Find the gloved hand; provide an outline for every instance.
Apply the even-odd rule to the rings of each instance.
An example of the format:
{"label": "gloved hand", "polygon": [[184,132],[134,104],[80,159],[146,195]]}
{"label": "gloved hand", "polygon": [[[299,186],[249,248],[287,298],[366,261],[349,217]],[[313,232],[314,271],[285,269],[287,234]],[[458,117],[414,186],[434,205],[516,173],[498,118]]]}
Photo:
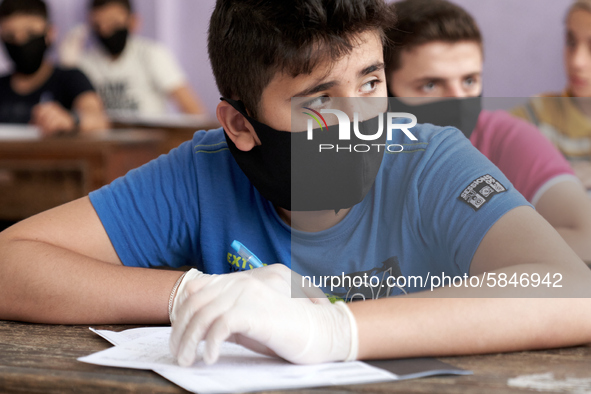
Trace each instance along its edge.
{"label": "gloved hand", "polygon": [[[276,355],[294,363],[306,364],[356,359],[358,340],[355,319],[345,304],[341,302],[333,305],[325,301],[316,304],[309,298],[291,298],[291,280],[285,276],[285,272],[292,273],[286,268],[265,267],[263,272],[248,274],[244,272],[219,276],[202,274],[190,279],[183,290],[188,296],[177,306],[170,343],[172,354],[177,358],[180,365],[187,366],[193,364],[196,358],[196,349],[201,340],[206,340],[204,361],[209,364],[216,362],[219,356],[219,346],[227,339],[233,340],[255,351]],[[258,275],[266,277],[266,281],[259,279]]]}
{"label": "gloved hand", "polygon": [[[264,282],[269,286],[294,298],[309,298],[313,303],[322,304],[330,304],[330,302],[321,290],[313,286],[306,280],[306,285],[304,286],[300,275],[281,264],[275,264],[264,267],[235,273],[234,275],[240,275],[251,276]],[[207,275],[196,269],[192,269],[186,272],[179,285],[174,291],[174,297],[172,300],[170,316],[171,324],[176,320],[178,306],[182,304],[186,298],[194,292],[194,285],[191,284],[193,280],[204,276],[211,277],[217,275]],[[284,286],[291,281],[292,287]]]}

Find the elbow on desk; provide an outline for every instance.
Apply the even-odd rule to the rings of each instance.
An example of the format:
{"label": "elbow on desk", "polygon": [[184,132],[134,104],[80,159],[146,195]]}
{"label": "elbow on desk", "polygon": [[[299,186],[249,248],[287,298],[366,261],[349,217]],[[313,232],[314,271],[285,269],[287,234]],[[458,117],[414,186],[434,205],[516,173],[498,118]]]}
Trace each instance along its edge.
{"label": "elbow on desk", "polygon": [[591,225],[578,223],[571,226],[567,226],[555,227],[556,230],[567,243],[586,264],[591,268]]}
{"label": "elbow on desk", "polygon": [[[35,251],[31,250],[31,240],[24,237],[18,230],[17,225],[0,232],[0,320],[7,320],[35,322],[35,317],[38,313],[35,308],[43,309],[43,302],[37,297],[42,293],[35,291],[40,289],[38,265],[39,260],[35,260],[34,255]],[[44,295],[45,300],[52,297],[48,294]]]}
{"label": "elbow on desk", "polygon": [[11,264],[11,251],[14,240],[11,236],[9,229],[0,232],[0,320],[15,320],[13,315],[15,306],[13,297],[14,291],[14,283],[13,279],[14,273],[18,268],[13,264]]}

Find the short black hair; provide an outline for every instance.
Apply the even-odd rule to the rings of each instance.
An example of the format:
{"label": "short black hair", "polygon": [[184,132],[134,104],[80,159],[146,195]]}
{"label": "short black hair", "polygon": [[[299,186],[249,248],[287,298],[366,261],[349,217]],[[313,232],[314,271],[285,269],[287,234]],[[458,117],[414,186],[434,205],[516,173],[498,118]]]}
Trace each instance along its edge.
{"label": "short black hair", "polygon": [[131,1],[132,0],[91,0],[89,9],[94,10],[110,4],[118,4],[123,6],[124,7],[131,13],[133,12],[133,7]]}
{"label": "short black hair", "polygon": [[217,86],[224,97],[241,100],[252,116],[256,118],[262,92],[277,72],[285,72],[291,75],[310,74],[315,66],[326,59],[336,61],[350,52],[357,45],[356,36],[361,33],[374,30],[384,38],[384,30],[395,22],[395,15],[388,7],[384,0],[218,0],[209,25],[208,51]]}
{"label": "short black hair", "polygon": [[405,50],[410,50],[418,46],[432,42],[439,41],[450,43],[465,41],[475,42],[482,45],[483,39],[479,28],[473,17],[461,7],[446,0],[405,0],[391,4],[390,7],[395,11],[398,17],[398,23],[386,31],[389,44],[386,48],[385,53],[386,69],[387,75],[401,67],[401,53]]}
{"label": "short black hair", "polygon": [[46,3],[42,0],[3,0],[0,4],[0,20],[4,19],[17,14],[39,16],[47,21],[49,18],[49,12]]}

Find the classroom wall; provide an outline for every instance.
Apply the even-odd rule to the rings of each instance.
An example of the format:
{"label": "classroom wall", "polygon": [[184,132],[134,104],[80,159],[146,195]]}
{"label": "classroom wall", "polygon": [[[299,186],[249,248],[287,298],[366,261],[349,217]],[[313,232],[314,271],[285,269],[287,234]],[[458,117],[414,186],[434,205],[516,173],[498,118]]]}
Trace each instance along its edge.
{"label": "classroom wall", "polygon": [[[563,18],[571,0],[452,0],[468,9],[475,17],[482,28],[486,43],[485,84],[485,97],[524,97],[541,92],[561,90],[566,85],[562,64]],[[188,76],[190,82],[203,99],[210,112],[214,115],[219,96],[208,61],[206,41],[208,22],[216,0],[135,0],[135,6],[143,21],[142,35],[158,39],[168,45],[177,56]],[[84,21],[86,0],[48,0],[52,8],[53,18],[61,36],[70,28]],[[0,54],[0,70],[6,70],[6,62]]]}
{"label": "classroom wall", "polygon": [[564,18],[572,0],[455,0],[453,1],[467,9],[476,19],[482,30],[485,41],[485,95],[492,97],[526,97],[546,91],[562,91],[567,83],[563,64]]}

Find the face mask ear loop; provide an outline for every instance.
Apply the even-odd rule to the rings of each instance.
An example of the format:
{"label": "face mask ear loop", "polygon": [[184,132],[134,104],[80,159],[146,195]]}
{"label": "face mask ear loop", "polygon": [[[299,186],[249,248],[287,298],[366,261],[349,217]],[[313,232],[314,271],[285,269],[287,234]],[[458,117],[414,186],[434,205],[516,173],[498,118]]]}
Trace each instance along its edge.
{"label": "face mask ear loop", "polygon": [[221,96],[220,101],[225,101],[231,105],[234,109],[244,116],[247,121],[251,124],[253,124],[253,121],[256,121],[247,114],[246,108],[243,102],[239,100],[235,100],[226,98]]}
{"label": "face mask ear loop", "polygon": [[225,101],[230,104],[233,108],[248,119],[250,118],[250,117],[247,112],[246,108],[243,102],[239,100],[235,100],[222,97],[220,99],[221,101]]}

